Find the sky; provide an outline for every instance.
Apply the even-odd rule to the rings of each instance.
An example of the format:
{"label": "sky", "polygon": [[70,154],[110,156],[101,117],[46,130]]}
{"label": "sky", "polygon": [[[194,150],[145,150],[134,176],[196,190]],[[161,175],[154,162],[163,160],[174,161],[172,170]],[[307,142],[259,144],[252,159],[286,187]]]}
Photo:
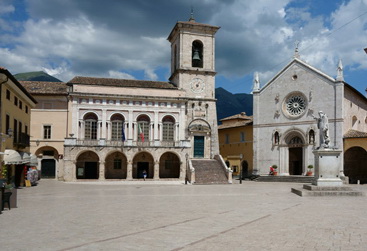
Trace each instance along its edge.
{"label": "sky", "polygon": [[222,87],[231,93],[250,93],[252,89],[254,72],[258,72],[262,86],[292,60],[297,42],[301,59],[327,74],[335,78],[338,61],[342,59],[345,81],[364,95],[367,87],[367,55],[363,49],[367,47],[367,0],[195,0],[22,0],[0,0],[0,66],[7,68],[13,74],[34,71],[43,71],[65,82],[76,76],[119,78],[168,81],[170,73],[170,45],[167,38],[177,21],[188,21],[192,8],[195,21],[221,27],[216,34],[216,87]]}

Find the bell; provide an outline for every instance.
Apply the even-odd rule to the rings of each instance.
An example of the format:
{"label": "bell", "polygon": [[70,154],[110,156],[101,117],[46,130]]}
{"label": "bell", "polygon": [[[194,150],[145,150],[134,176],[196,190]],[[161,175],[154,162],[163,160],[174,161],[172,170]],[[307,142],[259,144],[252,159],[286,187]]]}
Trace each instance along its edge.
{"label": "bell", "polygon": [[193,60],[197,61],[201,61],[199,53],[199,52],[197,49],[194,51]]}

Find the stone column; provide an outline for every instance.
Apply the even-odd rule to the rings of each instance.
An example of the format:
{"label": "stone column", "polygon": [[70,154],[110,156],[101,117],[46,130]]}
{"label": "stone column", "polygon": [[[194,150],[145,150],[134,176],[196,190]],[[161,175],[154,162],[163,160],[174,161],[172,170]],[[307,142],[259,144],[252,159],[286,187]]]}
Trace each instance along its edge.
{"label": "stone column", "polygon": [[132,180],[133,178],[132,174],[133,164],[131,160],[128,160],[127,163],[127,175],[126,180]]}
{"label": "stone column", "polygon": [[155,180],[159,180],[159,161],[155,161],[154,164],[154,174],[153,179]]}
{"label": "stone column", "polygon": [[101,181],[105,180],[105,163],[104,161],[100,161],[99,164],[99,180]]}

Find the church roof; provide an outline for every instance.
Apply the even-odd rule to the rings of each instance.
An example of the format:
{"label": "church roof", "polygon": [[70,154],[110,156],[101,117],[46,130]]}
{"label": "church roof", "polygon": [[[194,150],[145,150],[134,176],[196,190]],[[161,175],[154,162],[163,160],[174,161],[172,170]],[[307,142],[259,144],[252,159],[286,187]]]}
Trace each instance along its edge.
{"label": "church roof", "polygon": [[66,83],[62,82],[55,82],[35,81],[20,81],[21,85],[30,93],[34,95],[36,94],[41,95],[56,95],[54,94],[63,95],[67,95],[67,87]]}
{"label": "church roof", "polygon": [[103,78],[89,77],[76,76],[66,84],[71,85],[75,84],[90,85],[112,86],[119,87],[125,87],[146,88],[170,89],[178,89],[175,85],[169,82],[157,81],[138,80],[124,79]]}
{"label": "church roof", "polygon": [[223,123],[217,127],[219,128],[217,129],[226,129],[231,128],[244,126],[248,125],[252,125],[253,121],[253,117],[251,116],[247,116],[245,112],[242,112],[242,113],[230,116],[220,120]]}
{"label": "church roof", "polygon": [[346,133],[344,134],[343,138],[367,138],[367,132],[363,132],[351,129]]}

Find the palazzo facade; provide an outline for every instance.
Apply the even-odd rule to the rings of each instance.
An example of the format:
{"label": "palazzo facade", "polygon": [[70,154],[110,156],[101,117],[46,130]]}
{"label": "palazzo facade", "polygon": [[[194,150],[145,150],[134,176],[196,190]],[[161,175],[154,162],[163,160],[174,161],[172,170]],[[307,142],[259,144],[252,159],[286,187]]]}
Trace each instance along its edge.
{"label": "palazzo facade", "polygon": [[171,45],[171,76],[167,82],[100,78],[78,76],[67,82],[69,99],[68,106],[69,115],[67,120],[69,134],[64,143],[64,166],[58,171],[59,180],[72,181],[90,179],[109,180],[133,180],[143,178],[143,173],[147,174],[147,179],[172,179],[185,180],[190,159],[198,158],[203,159],[213,159],[219,152],[216,112],[215,89],[215,57],[214,36],[219,27],[198,23],[192,19],[186,22],[177,22],[168,38]]}

